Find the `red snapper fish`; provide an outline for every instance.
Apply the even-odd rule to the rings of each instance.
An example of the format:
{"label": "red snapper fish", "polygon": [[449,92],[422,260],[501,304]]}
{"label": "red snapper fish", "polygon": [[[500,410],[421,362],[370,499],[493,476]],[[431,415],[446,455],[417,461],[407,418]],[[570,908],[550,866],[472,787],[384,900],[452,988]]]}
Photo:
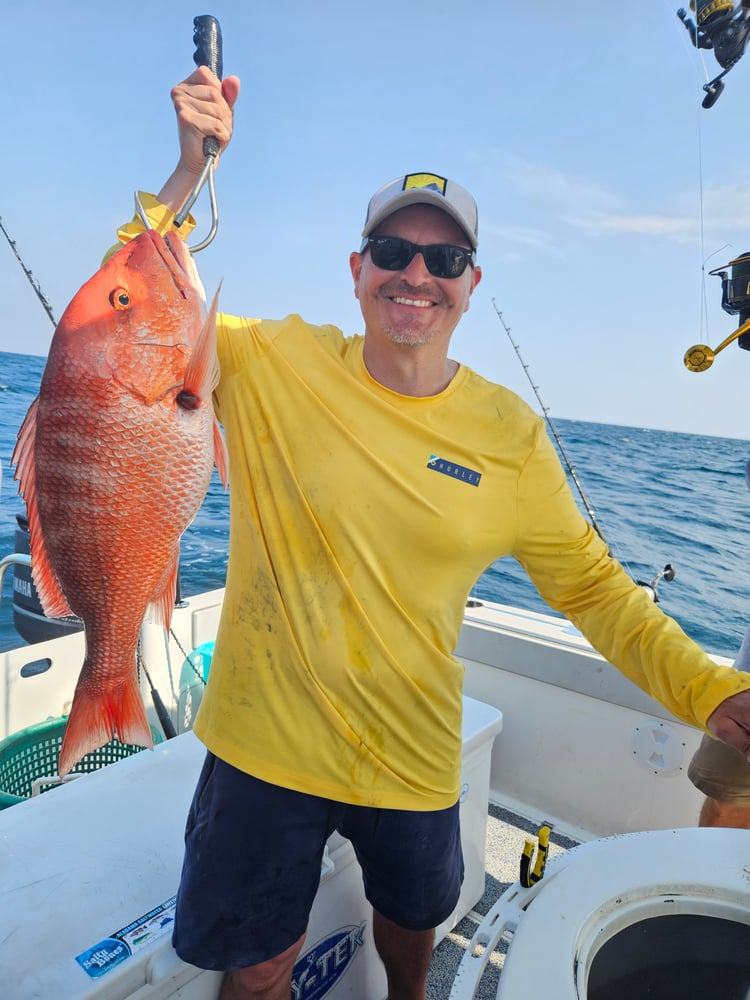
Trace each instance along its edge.
{"label": "red snapper fish", "polygon": [[176,235],[148,231],[121,247],[75,295],[55,330],[38,395],[21,426],[12,460],[28,512],[32,577],[47,616],[76,615],[84,622],[86,649],[60,753],[58,771],[64,777],[84,755],[117,737],[121,742],[152,748],[152,738],[138,684],[136,654],[140,628],[147,614],[168,628],[175,599],[180,536],[196,515],[208,488],[214,462],[226,487],[228,457],[212,404],[212,394],[219,377],[216,343],[216,297],[206,316],[204,290],[186,246]]}

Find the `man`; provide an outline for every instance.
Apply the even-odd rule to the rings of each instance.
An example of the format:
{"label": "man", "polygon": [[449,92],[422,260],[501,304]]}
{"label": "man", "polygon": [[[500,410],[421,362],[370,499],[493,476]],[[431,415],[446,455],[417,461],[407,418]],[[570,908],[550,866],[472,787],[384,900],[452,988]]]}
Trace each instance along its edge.
{"label": "man", "polygon": [[[480,574],[497,558],[511,553],[522,563],[549,604],[570,618],[607,658],[681,717],[750,752],[750,677],[716,666],[629,578],[580,514],[542,420],[510,391],[486,381],[448,356],[450,339],[482,276],[476,261],[477,211],[472,196],[455,182],[430,174],[411,174],[386,184],[370,199],[360,249],[350,255],[350,267],[365,326],[364,336],[346,337],[333,326],[311,327],[295,315],[276,322],[219,315],[218,336],[222,376],[214,398],[226,434],[231,478],[230,551],[225,599],[207,688],[194,729],[209,751],[189,815],[174,939],[180,957],[201,967],[226,970],[221,998],[288,1000],[293,966],[302,944],[327,836],[336,828],[351,839],[364,873],[376,945],[386,967],[390,1000],[424,999],[435,926],[454,910],[463,873],[458,824],[462,671],[453,654],[469,591]],[[172,91],[182,149],[178,166],[157,197],[142,196],[152,226],[169,230],[203,165],[202,136],[213,135],[226,148],[240,82],[230,76],[222,83],[201,67]],[[137,220],[119,232],[123,243],[140,229]]]}

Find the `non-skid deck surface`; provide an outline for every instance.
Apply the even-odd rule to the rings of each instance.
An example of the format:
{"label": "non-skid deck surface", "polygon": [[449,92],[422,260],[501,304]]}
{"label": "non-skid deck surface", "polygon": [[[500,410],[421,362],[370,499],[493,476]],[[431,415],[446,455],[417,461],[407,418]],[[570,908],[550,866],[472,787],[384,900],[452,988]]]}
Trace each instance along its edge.
{"label": "non-skid deck surface", "polygon": [[[444,938],[435,951],[428,981],[427,1000],[447,1000],[459,963],[479,923],[502,893],[519,878],[520,860],[526,839],[535,839],[538,829],[536,825],[507,810],[491,804],[488,811],[487,838],[485,869],[485,892],[473,910]],[[505,943],[501,941],[499,948],[491,955],[474,1000],[495,1000],[505,952]],[[576,841],[555,833],[554,828],[550,837],[549,856],[553,856],[575,845]]]}

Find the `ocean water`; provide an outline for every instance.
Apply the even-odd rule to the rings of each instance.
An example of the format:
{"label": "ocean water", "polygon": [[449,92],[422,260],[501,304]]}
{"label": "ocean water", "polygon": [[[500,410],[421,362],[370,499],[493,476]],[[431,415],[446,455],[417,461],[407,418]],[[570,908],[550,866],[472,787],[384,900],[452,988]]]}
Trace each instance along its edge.
{"label": "ocean water", "polygon": [[[675,580],[657,585],[662,609],[676,619],[686,632],[711,653],[734,656],[750,616],[750,495],[745,480],[745,465],[750,456],[750,441],[702,436],[554,418],[554,426],[586,498],[580,506],[590,508],[612,551],[635,579],[650,581],[669,563],[675,568]],[[25,511],[9,466],[16,436],[27,409],[37,392],[44,365],[42,358],[0,352],[0,557],[13,552],[16,515]],[[184,597],[223,585],[228,545],[228,498],[215,473],[209,492],[196,519],[184,535],[181,548],[181,584]],[[474,596],[537,611],[550,612],[522,570],[510,557],[493,564],[476,583]],[[12,626],[12,571],[7,572],[0,603],[0,650],[23,643]]]}

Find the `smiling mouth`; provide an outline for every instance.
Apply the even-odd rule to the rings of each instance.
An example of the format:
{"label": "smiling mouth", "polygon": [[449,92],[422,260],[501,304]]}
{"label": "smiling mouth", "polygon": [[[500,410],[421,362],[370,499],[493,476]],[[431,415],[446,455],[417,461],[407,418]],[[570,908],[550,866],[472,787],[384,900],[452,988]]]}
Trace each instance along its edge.
{"label": "smiling mouth", "polygon": [[391,299],[394,303],[407,306],[419,308],[427,308],[431,307],[435,304],[431,300],[423,299],[408,298],[403,296],[392,296]]}

